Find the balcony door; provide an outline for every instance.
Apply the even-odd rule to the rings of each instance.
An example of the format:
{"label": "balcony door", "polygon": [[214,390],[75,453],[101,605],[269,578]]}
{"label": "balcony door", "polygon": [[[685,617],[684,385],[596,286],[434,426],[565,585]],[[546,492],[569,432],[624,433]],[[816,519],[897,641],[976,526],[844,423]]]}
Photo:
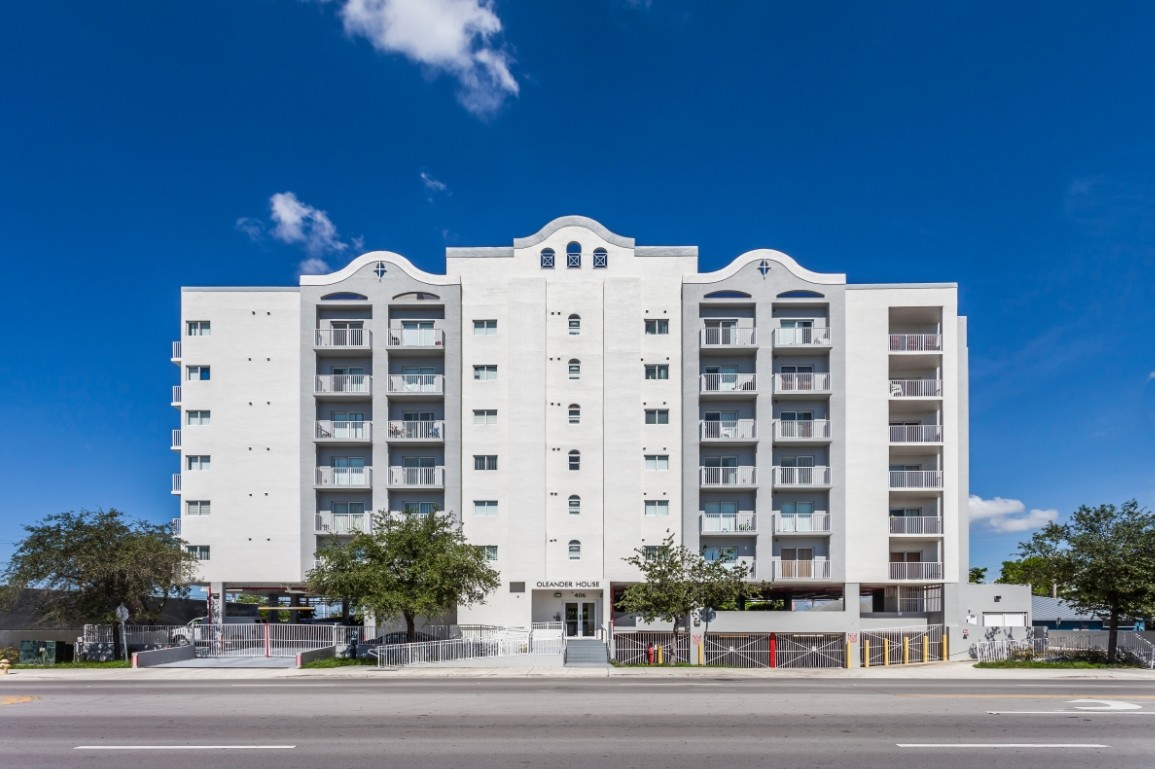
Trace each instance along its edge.
{"label": "balcony door", "polygon": [[706,330],[707,343],[714,344],[729,345],[737,343],[737,333],[738,323],[737,319],[704,319],[703,326]]}
{"label": "balcony door", "polygon": [[364,332],[363,321],[331,321],[332,346],[362,346],[364,342]]}
{"label": "balcony door", "polygon": [[738,370],[737,365],[710,365],[704,367],[704,372],[707,376],[706,387],[707,391],[733,391],[737,388]]}
{"label": "balcony door", "polygon": [[801,484],[814,484],[815,474],[814,470],[815,464],[815,456],[796,456],[794,457],[782,457],[781,464],[785,481]]}
{"label": "balcony door", "polygon": [[402,466],[404,477],[405,485],[433,485],[436,463],[435,457],[415,457],[407,456],[402,458]]}
{"label": "balcony door", "polygon": [[436,392],[436,382],[434,378],[435,368],[431,366],[406,366],[401,369],[403,380],[403,388],[405,392]]}
{"label": "balcony door", "polygon": [[340,411],[333,413],[332,428],[333,437],[340,439],[363,439],[365,435],[365,416],[363,412],[346,412]]}
{"label": "balcony door", "polygon": [[738,561],[737,549],[733,547],[715,546],[709,546],[702,549],[703,558],[707,561],[712,562],[720,562],[728,564],[735,563]]}
{"label": "balcony door", "polygon": [[814,413],[810,411],[782,411],[779,416],[781,427],[781,433],[784,438],[814,438],[813,426]]}
{"label": "balcony door", "polygon": [[704,512],[707,517],[708,525],[708,531],[727,532],[734,532],[738,530],[738,503],[734,501],[722,501],[718,502],[708,502],[704,504]]}
{"label": "balcony door", "polygon": [[707,438],[724,439],[729,439],[737,437],[738,425],[738,411],[705,411],[704,420],[707,424]]}
{"label": "balcony door", "polygon": [[804,502],[784,502],[781,506],[781,513],[784,518],[784,531],[795,532],[811,532],[816,530],[813,519],[815,508],[814,501]]}
{"label": "balcony door", "polygon": [[333,457],[333,469],[334,485],[360,486],[366,484],[365,457]]}
{"label": "balcony door", "polygon": [[785,344],[805,344],[810,342],[812,338],[812,331],[814,324],[814,320],[810,319],[782,319],[780,323],[781,331],[781,341]]}
{"label": "balcony door", "polygon": [[332,372],[333,392],[349,392],[354,393],[367,392],[365,376],[365,369],[361,367],[333,367]]}
{"label": "balcony door", "polygon": [[406,346],[435,346],[435,323],[431,320],[410,320],[401,322],[401,345]]}
{"label": "balcony door", "polygon": [[781,553],[782,577],[803,578],[814,577],[814,548],[799,548],[782,548]]}
{"label": "balcony door", "polygon": [[402,416],[402,422],[398,437],[413,439],[434,437],[432,423],[435,419],[435,411],[403,411]]}
{"label": "balcony door", "polygon": [[709,481],[724,484],[737,484],[738,457],[734,456],[703,458],[703,464],[707,469],[707,476]]}

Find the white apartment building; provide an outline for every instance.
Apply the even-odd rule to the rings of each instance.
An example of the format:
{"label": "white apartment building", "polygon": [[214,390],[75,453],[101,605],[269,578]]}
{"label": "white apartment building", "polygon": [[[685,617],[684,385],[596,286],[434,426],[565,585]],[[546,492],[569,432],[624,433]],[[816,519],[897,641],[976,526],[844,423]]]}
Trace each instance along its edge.
{"label": "white apartment building", "polygon": [[958,315],[956,285],[853,285],[841,274],[815,274],[777,250],[751,250],[716,272],[698,273],[696,246],[640,246],[587,218],[569,215],[506,247],[448,248],[446,275],[428,274],[394,252],[369,252],[333,274],[301,277],[299,287],[183,289],[181,337],[172,354],[182,373],[172,401],[182,416],[172,441],[182,463],[172,487],[181,500],[180,535],[201,561],[201,578],[214,594],[243,589],[298,594],[322,544],[369,525],[372,511],[412,514],[449,510],[502,574],[503,586],[482,605],[458,611],[460,623],[519,624],[563,619],[571,636],[593,636],[638,621],[614,612],[615,598],[640,575],[622,559],[672,535],[708,558],[750,565],[752,579],[783,611],[720,612],[717,629],[853,632],[861,627],[894,625],[896,615],[961,626],[967,573],[968,422],[966,320]]}

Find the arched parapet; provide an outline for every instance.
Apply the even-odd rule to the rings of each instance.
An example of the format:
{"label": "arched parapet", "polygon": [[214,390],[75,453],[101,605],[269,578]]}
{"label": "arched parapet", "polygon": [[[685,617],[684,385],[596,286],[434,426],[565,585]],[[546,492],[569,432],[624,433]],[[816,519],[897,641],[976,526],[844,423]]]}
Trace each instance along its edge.
{"label": "arched parapet", "polygon": [[326,286],[338,284],[365,270],[372,274],[379,270],[383,270],[386,275],[390,269],[396,269],[413,279],[429,285],[446,286],[460,285],[457,277],[428,273],[418,268],[405,257],[390,251],[372,251],[357,257],[344,267],[332,273],[317,275],[301,275],[300,286]]}
{"label": "arched parapet", "polygon": [[557,218],[549,222],[537,232],[530,236],[514,239],[514,249],[530,248],[544,242],[557,232],[568,227],[581,227],[589,230],[609,244],[620,247],[634,249],[636,239],[615,234],[595,219],[577,215],[570,215]]}
{"label": "arched parapet", "polygon": [[797,279],[816,285],[846,285],[846,274],[816,273],[803,267],[789,255],[773,249],[756,249],[742,254],[720,270],[686,276],[684,280],[688,284],[709,284],[724,281],[732,277],[750,265],[754,265],[760,272],[764,269],[773,270],[775,265],[784,269]]}

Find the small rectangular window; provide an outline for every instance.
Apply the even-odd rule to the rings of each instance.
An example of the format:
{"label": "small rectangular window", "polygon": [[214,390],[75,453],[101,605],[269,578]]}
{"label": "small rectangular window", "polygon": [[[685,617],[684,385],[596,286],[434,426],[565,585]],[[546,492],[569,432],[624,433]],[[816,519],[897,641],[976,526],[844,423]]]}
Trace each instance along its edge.
{"label": "small rectangular window", "polygon": [[646,335],[669,335],[669,323],[668,319],[646,319],[644,323]]}
{"label": "small rectangular window", "polygon": [[645,560],[651,560],[657,557],[659,550],[659,546],[653,545],[647,545],[642,547]]}
{"label": "small rectangular window", "polygon": [[480,547],[486,561],[498,561],[498,546],[494,545],[485,545]]}
{"label": "small rectangular window", "polygon": [[492,381],[497,379],[497,365],[475,365],[473,368],[473,379],[479,381]]}
{"label": "small rectangular window", "polygon": [[211,335],[211,325],[210,321],[186,321],[187,335],[191,337],[196,336],[207,336]]}
{"label": "small rectangular window", "polygon": [[1026,627],[1026,613],[997,613],[983,612],[983,627]]}
{"label": "small rectangular window", "polygon": [[669,366],[665,364],[646,364],[644,367],[644,378],[647,380],[667,380],[669,377]]}
{"label": "small rectangular window", "polygon": [[498,502],[495,500],[475,500],[473,504],[474,506],[474,515],[478,517],[496,517],[498,514]]}
{"label": "small rectangular window", "polygon": [[580,252],[569,252],[567,255],[567,268],[581,268],[581,258],[582,256]]}
{"label": "small rectangular window", "polygon": [[649,471],[665,471],[669,469],[669,455],[644,455],[645,465],[645,469]]}
{"label": "small rectangular window", "polygon": [[210,469],[211,459],[210,455],[190,455],[186,457],[186,466],[189,471],[206,471]]}
{"label": "small rectangular window", "polygon": [[497,320],[473,320],[473,331],[474,335],[497,335]]}
{"label": "small rectangular window", "polygon": [[669,409],[645,409],[645,424],[669,424]]}
{"label": "small rectangular window", "polygon": [[646,516],[668,516],[669,512],[669,500],[644,500],[644,512]]}
{"label": "small rectangular window", "polygon": [[207,410],[191,410],[187,412],[187,424],[191,426],[194,425],[202,426],[209,425],[211,421],[211,412]]}
{"label": "small rectangular window", "polygon": [[473,412],[473,421],[475,425],[495,425],[497,422],[497,410],[493,409],[475,409]]}
{"label": "small rectangular window", "polygon": [[190,381],[206,381],[211,379],[211,366],[191,365],[187,367],[187,379]]}
{"label": "small rectangular window", "polygon": [[332,514],[337,515],[363,515],[365,511],[365,502],[332,502],[330,505]]}
{"label": "small rectangular window", "polygon": [[603,269],[608,267],[608,254],[606,250],[600,248],[594,250],[593,257],[593,267],[596,269]]}
{"label": "small rectangular window", "polygon": [[208,500],[186,500],[185,514],[189,516],[201,516],[210,515],[211,511],[211,502]]}
{"label": "small rectangular window", "polygon": [[204,545],[187,545],[186,550],[195,560],[202,561],[210,560],[210,546]]}
{"label": "small rectangular window", "polygon": [[430,502],[402,502],[401,507],[402,513],[408,516],[427,516],[436,512],[436,503]]}
{"label": "small rectangular window", "polygon": [[526,592],[525,582],[510,582],[510,593],[522,593]]}
{"label": "small rectangular window", "polygon": [[493,471],[497,470],[498,459],[497,455],[474,455],[474,469],[480,471]]}

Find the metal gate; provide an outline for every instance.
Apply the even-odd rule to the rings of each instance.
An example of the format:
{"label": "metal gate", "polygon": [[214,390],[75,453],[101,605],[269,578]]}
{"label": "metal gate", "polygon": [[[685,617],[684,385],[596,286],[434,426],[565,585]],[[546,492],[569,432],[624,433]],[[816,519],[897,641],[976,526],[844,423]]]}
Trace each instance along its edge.
{"label": "metal gate", "polygon": [[771,667],[771,653],[772,643],[769,635],[706,634],[703,641],[705,665],[750,668],[762,668]]}
{"label": "metal gate", "polygon": [[613,637],[613,660],[622,665],[648,665],[648,647],[653,643],[656,660],[658,647],[662,650],[662,661],[664,665],[679,664],[687,664],[690,660],[690,640],[687,634],[675,635],[671,633],[651,631],[638,631],[634,632],[614,632]]}
{"label": "metal gate", "polygon": [[864,630],[860,632],[861,659],[863,667],[895,665],[926,662],[942,661],[943,625],[929,625],[894,628]]}
{"label": "metal gate", "polygon": [[776,637],[776,653],[775,657],[776,667],[783,668],[838,668],[846,666],[846,646],[844,634],[839,633],[791,634],[778,633]]}
{"label": "metal gate", "polygon": [[294,657],[300,653],[328,647],[348,645],[362,629],[357,627],[325,625],[276,624],[255,623],[251,624],[226,624],[200,625],[192,628],[196,657]]}

